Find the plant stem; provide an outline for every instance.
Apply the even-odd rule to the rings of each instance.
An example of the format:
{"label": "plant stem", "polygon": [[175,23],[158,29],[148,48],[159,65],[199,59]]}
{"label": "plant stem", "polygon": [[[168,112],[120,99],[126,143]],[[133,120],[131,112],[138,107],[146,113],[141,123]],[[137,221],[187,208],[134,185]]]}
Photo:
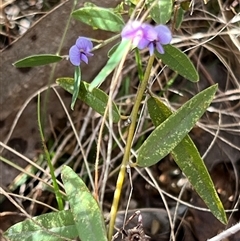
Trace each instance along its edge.
{"label": "plant stem", "polygon": [[123,184],[125,176],[126,166],[127,166],[129,162],[132,144],[133,139],[136,125],[139,108],[141,104],[142,98],[146,89],[151,71],[154,59],[154,55],[150,57],[144,76],[144,77],[140,84],[136,95],[136,99],[132,110],[131,117],[131,123],[129,127],[128,135],[127,139],[123,158],[116,185],[116,188],[114,194],[113,202],[111,207],[110,216],[110,220],[108,234],[108,240],[111,241],[113,234],[114,226],[115,222],[120,198]]}
{"label": "plant stem", "polygon": [[41,138],[41,139],[43,146],[47,162],[48,166],[50,170],[50,172],[52,179],[54,190],[56,197],[57,202],[58,204],[58,208],[60,211],[64,209],[64,207],[61,193],[60,192],[59,186],[58,186],[56,177],[54,172],[54,168],[52,164],[50,154],[46,145],[45,139],[42,127],[41,120],[41,116],[40,111],[41,113],[40,102],[40,94],[39,92],[38,96],[37,113],[38,125]]}

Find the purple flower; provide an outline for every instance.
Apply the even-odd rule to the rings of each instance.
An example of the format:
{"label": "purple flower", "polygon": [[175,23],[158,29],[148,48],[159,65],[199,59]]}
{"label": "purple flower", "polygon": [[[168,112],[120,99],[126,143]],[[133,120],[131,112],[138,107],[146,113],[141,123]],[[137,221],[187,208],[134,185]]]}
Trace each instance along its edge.
{"label": "purple flower", "polygon": [[132,40],[132,43],[134,47],[138,47],[139,49],[143,49],[147,47],[153,41],[157,38],[157,34],[155,30],[154,31],[154,27],[149,24],[138,22],[140,21],[133,21],[129,23],[123,28],[121,35],[124,40],[124,38]]}
{"label": "purple flower", "polygon": [[87,38],[83,37],[79,37],[76,42],[75,45],[72,46],[69,51],[69,55],[70,61],[73,65],[78,66],[80,65],[81,61],[86,62],[84,63],[88,64],[88,57],[93,56],[93,54],[89,52],[92,50],[93,46],[92,42]]}
{"label": "purple flower", "polygon": [[168,27],[164,25],[159,25],[155,27],[149,24],[138,22],[140,21],[133,21],[129,23],[123,28],[121,35],[123,39],[126,38],[132,40],[132,43],[134,47],[138,47],[139,49],[143,49],[147,47],[149,48],[150,55],[152,55],[155,47],[159,53],[163,54],[164,52],[162,45],[169,44],[172,38],[171,32],[170,31]]}
{"label": "purple flower", "polygon": [[157,40],[155,41],[155,45],[157,50],[160,54],[164,54],[164,50],[162,45],[165,45],[170,43],[172,39],[172,35],[171,32],[167,26],[163,25],[159,25],[155,27],[154,28],[157,33]]}

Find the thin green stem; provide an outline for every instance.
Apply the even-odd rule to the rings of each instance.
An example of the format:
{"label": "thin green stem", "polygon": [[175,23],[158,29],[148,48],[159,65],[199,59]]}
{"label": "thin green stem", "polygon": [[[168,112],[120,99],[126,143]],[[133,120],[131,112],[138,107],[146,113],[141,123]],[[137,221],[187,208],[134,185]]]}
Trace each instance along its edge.
{"label": "thin green stem", "polygon": [[138,49],[136,47],[135,52],[135,59],[137,64],[138,76],[139,80],[142,81],[144,76],[143,70],[142,67],[142,63],[140,53]]}
{"label": "thin green stem", "polygon": [[57,202],[58,203],[58,207],[60,211],[63,210],[64,206],[63,205],[62,195],[61,195],[59,187],[57,183],[56,177],[54,172],[54,168],[52,164],[50,154],[46,145],[45,139],[42,127],[41,120],[41,116],[40,99],[40,94],[38,94],[38,95],[37,114],[38,124],[40,135],[44,150],[46,158],[50,172],[52,180],[55,193]]}
{"label": "thin green stem", "polygon": [[154,59],[154,55],[150,57],[143,80],[140,83],[137,93],[135,102],[132,110],[131,117],[131,123],[129,127],[128,135],[127,139],[123,158],[116,185],[116,188],[114,194],[113,202],[111,208],[110,216],[110,220],[108,234],[108,240],[111,241],[113,234],[114,226],[115,222],[120,198],[123,184],[125,176],[126,168],[129,162],[132,144],[133,139],[136,125],[137,121],[138,113],[145,90],[147,86],[150,74]]}
{"label": "thin green stem", "polygon": [[[69,29],[70,23],[72,18],[71,14],[70,13],[70,15],[65,26],[63,35],[61,39],[61,42],[60,43],[56,54],[59,55],[61,50],[62,50],[62,47],[66,37],[68,29]],[[72,13],[74,10],[76,6],[78,1],[76,0],[73,2],[73,4],[71,12]]]}
{"label": "thin green stem", "polygon": [[[62,49],[67,33],[72,17],[70,13],[70,16],[68,18],[66,25],[65,24],[63,35],[62,35],[60,43],[58,48],[57,51],[56,55],[59,55]],[[54,63],[52,66],[51,71],[49,76],[48,85],[49,87],[52,82],[53,82],[55,71],[56,71],[57,63]],[[47,111],[47,102],[49,99],[50,92],[50,88],[49,88],[46,93],[46,95],[43,102],[43,113],[46,113]],[[76,0],[74,0],[71,11],[71,13],[73,12],[75,8],[78,1]],[[45,120],[45,115],[43,115],[42,122],[42,128],[44,132]],[[64,2],[63,4],[65,4]]]}

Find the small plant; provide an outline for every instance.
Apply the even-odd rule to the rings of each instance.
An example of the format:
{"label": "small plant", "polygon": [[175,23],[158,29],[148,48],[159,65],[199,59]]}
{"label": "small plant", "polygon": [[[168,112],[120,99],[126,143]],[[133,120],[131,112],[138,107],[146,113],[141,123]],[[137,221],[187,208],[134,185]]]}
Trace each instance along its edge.
{"label": "small plant", "polygon": [[[62,167],[62,179],[66,195],[66,199],[59,191],[53,168],[51,172],[55,184],[54,188],[59,206],[59,211],[38,216],[14,225],[5,232],[5,236],[13,241],[22,240],[52,240],[70,240],[78,237],[83,241],[111,241],[114,237],[114,226],[117,213],[126,170],[127,166],[136,167],[148,167],[154,165],[170,153],[187,178],[211,211],[223,224],[227,222],[225,211],[202,159],[188,133],[204,113],[212,101],[217,90],[216,84],[200,92],[174,112],[166,106],[158,96],[154,95],[148,85],[151,78],[151,71],[153,67],[154,61],[160,61],[178,74],[193,82],[197,82],[199,78],[197,71],[187,55],[171,44],[172,34],[166,23],[172,18],[176,19],[176,25],[180,26],[183,14],[177,18],[172,1],[126,1],[126,6],[123,2],[115,9],[102,8],[88,3],[83,7],[72,12],[72,17],[95,28],[113,32],[115,36],[94,46],[94,41],[86,36],[78,36],[77,32],[75,45],[69,47],[69,56],[63,56],[48,54],[27,57],[14,63],[15,67],[30,67],[69,60],[75,66],[74,77],[63,77],[56,80],[57,84],[72,94],[71,110],[73,110],[77,99],[83,101],[103,117],[103,127],[106,120],[110,123],[117,123],[124,119],[129,119],[128,133],[122,161],[119,171],[110,214],[110,221],[107,229],[98,202],[98,157],[96,158],[95,171],[95,189],[92,194],[83,181],[69,166]],[[127,56],[135,51],[139,80],[132,110],[130,116],[122,116],[118,105],[114,102],[112,90],[118,81]],[[91,58],[95,57],[95,50],[116,39],[120,41],[109,52],[109,59],[104,67],[90,83],[86,83],[81,76],[81,64],[88,64],[91,68]],[[147,97],[147,108],[152,122],[155,127],[149,136],[144,140],[136,151],[137,156],[135,161],[131,156],[131,149],[135,139],[136,125],[138,121],[140,108],[143,97]],[[113,71],[114,73],[109,94],[102,91],[99,87]],[[136,213],[139,218],[139,224],[136,229],[140,232],[141,240],[148,240],[142,228],[141,213]],[[124,8],[131,12],[130,20],[126,23],[123,18]],[[123,229],[119,231],[129,239],[130,231]],[[63,210],[63,204],[67,200],[70,205],[70,210]],[[148,56],[147,65],[143,64],[142,58]],[[140,51],[148,49],[144,54]],[[98,138],[102,138],[101,132]]]}

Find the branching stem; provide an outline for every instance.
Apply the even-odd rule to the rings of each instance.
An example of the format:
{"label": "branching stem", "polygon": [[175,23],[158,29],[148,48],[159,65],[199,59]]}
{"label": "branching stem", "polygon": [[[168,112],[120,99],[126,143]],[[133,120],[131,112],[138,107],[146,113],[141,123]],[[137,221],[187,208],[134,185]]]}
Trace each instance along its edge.
{"label": "branching stem", "polygon": [[126,143],[125,150],[121,166],[118,177],[114,194],[113,202],[111,207],[110,218],[108,237],[108,240],[111,241],[112,239],[115,221],[116,217],[120,198],[126,170],[126,167],[129,162],[132,144],[138,115],[139,108],[141,104],[142,98],[146,89],[151,71],[154,59],[154,55],[150,57],[144,76],[143,80],[141,81],[139,86],[138,89],[135,102],[132,110],[131,117],[131,123],[129,127],[128,135]]}

